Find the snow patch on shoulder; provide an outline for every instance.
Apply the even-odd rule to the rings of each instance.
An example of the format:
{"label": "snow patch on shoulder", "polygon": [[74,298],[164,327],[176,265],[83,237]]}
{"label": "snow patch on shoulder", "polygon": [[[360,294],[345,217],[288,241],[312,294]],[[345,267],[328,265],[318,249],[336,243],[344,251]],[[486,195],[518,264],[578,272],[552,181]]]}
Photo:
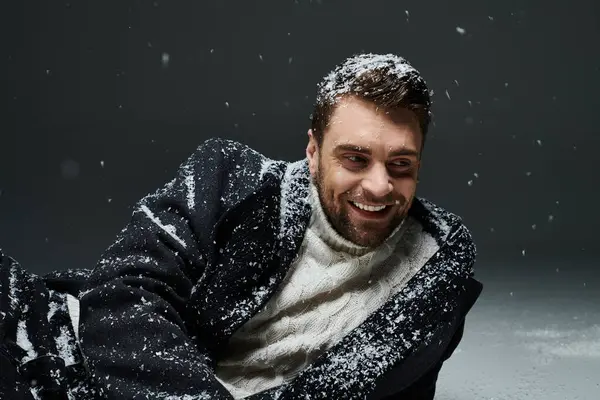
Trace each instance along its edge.
{"label": "snow patch on shoulder", "polygon": [[177,235],[176,228],[172,225],[168,224],[168,225],[163,224],[152,212],[146,205],[142,205],[140,208],[141,211],[145,213],[147,217],[159,227],[167,233],[183,247],[186,248],[187,246],[185,242]]}

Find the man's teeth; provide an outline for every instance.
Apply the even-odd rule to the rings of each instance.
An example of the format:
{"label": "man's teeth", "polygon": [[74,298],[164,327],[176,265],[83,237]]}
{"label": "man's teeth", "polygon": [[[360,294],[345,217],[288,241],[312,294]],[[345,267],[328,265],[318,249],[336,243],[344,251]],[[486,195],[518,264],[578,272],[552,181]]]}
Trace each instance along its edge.
{"label": "man's teeth", "polygon": [[353,204],[357,207],[363,210],[370,211],[379,211],[383,210],[386,206],[370,206],[366,205],[356,202],[352,201]]}

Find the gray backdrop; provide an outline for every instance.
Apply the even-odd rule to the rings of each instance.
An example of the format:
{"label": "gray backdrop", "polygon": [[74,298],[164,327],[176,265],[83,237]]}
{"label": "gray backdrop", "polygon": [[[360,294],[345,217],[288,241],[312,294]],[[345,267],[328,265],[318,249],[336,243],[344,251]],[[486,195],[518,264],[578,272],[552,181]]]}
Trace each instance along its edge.
{"label": "gray backdrop", "polygon": [[171,178],[177,166],[204,140],[215,135],[241,141],[272,158],[291,160],[303,158],[317,81],[345,57],[361,51],[394,53],[404,56],[423,74],[434,93],[434,122],[426,148],[419,194],[462,216],[472,232],[479,249],[477,272],[486,287],[471,315],[464,341],[440,377],[439,399],[595,399],[600,397],[600,285],[597,205],[600,200],[596,164],[600,140],[597,133],[600,81],[600,5],[595,1],[433,1],[411,2],[371,0],[170,1],[79,1],[70,3],[63,1],[6,2],[1,11],[2,30],[0,168],[0,247],[33,272],[92,266],[128,219],[133,203]]}

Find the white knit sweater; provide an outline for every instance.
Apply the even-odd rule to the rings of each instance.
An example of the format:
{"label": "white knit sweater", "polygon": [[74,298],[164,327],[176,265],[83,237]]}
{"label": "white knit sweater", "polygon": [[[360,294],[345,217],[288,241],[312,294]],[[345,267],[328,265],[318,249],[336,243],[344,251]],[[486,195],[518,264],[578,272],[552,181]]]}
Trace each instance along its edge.
{"label": "white knit sweater", "polygon": [[263,309],[233,334],[229,342],[227,354],[217,362],[216,377],[231,393],[235,399],[240,399],[290,381],[315,359],[359,325],[405,285],[408,280],[421,268],[437,249],[434,239],[424,232],[416,220],[409,218],[391,234],[385,243],[375,249],[360,247],[344,239],[332,227],[326,217],[319,201],[315,187],[311,186],[311,202],[314,210],[298,256],[278,290]]}

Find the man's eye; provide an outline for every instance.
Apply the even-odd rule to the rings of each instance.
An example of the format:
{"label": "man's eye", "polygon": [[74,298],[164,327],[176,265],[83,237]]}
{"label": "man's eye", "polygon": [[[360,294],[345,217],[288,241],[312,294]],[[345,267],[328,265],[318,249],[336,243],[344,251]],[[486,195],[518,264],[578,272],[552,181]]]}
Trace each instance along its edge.
{"label": "man's eye", "polygon": [[411,162],[406,160],[399,160],[391,163],[393,166],[402,167],[409,167],[411,164]]}
{"label": "man's eye", "polygon": [[345,158],[354,163],[364,163],[367,161],[362,157],[351,155],[349,156],[345,156],[347,157]]}

